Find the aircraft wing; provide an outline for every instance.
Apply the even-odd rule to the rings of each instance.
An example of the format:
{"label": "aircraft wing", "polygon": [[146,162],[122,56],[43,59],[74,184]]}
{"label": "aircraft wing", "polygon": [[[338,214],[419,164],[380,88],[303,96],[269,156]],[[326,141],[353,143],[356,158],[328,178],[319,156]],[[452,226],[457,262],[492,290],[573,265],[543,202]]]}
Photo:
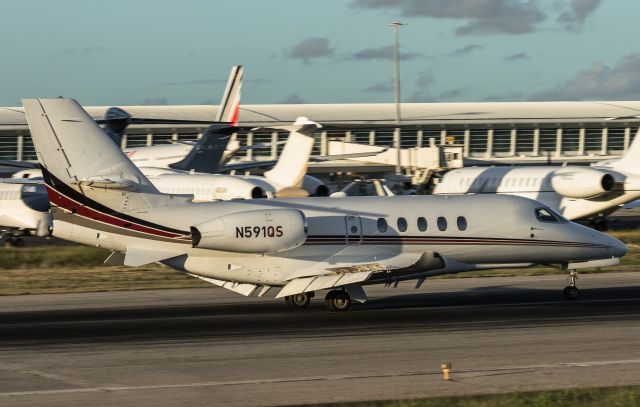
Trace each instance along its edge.
{"label": "aircraft wing", "polygon": [[9,184],[35,185],[45,185],[44,179],[42,178],[0,178],[0,183]]}
{"label": "aircraft wing", "polygon": [[39,164],[36,162],[21,161],[11,160],[0,160],[0,166],[12,167],[24,169],[32,169],[39,168]]}
{"label": "aircraft wing", "polygon": [[[241,162],[228,164],[218,170],[217,172],[223,172],[235,170],[244,170],[256,168],[265,168],[274,166],[279,160],[261,160],[259,161]],[[382,149],[374,152],[351,153],[347,154],[340,154],[324,156],[310,156],[309,161],[312,162],[322,162],[340,160],[373,156],[386,151],[390,148],[386,147]]]}
{"label": "aircraft wing", "polygon": [[311,156],[309,161],[318,162],[340,160],[365,157],[374,156],[381,153],[387,151],[390,147],[387,146],[377,151],[356,153],[340,154],[331,155],[323,156]]}
{"label": "aircraft wing", "polygon": [[361,283],[367,280],[375,273],[382,273],[411,267],[422,259],[424,253],[398,253],[396,248],[382,245],[378,246],[349,246],[321,263],[333,265],[328,267],[304,269],[289,276],[287,285],[277,294],[276,298],[312,291]]}

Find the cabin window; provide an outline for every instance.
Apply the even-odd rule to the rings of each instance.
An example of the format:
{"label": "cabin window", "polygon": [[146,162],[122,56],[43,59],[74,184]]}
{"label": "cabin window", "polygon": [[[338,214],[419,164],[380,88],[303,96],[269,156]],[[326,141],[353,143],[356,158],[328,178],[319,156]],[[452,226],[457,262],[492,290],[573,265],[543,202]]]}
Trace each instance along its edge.
{"label": "cabin window", "polygon": [[398,217],[397,224],[398,230],[401,232],[405,232],[407,229],[407,222],[405,218],[401,217],[399,219]]}
{"label": "cabin window", "polygon": [[465,217],[461,216],[460,215],[457,219],[457,226],[460,231],[465,231],[467,228],[467,221]]}
{"label": "cabin window", "polygon": [[445,231],[447,228],[447,222],[446,218],[442,217],[438,217],[437,220],[437,225],[439,230],[441,231]]}
{"label": "cabin window", "polygon": [[377,223],[377,227],[379,232],[383,233],[386,232],[388,227],[387,224],[386,220],[383,218],[378,218]]}
{"label": "cabin window", "polygon": [[419,217],[417,220],[417,226],[419,231],[423,232],[427,230],[427,226],[428,226],[426,219],[423,217]]}

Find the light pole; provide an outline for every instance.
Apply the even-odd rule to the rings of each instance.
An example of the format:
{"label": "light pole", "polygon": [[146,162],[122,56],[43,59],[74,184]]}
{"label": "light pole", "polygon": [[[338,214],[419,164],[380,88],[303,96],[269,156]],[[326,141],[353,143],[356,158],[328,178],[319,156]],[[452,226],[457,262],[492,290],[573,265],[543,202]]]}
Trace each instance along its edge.
{"label": "light pole", "polygon": [[402,173],[401,162],[401,114],[400,97],[399,48],[399,26],[406,25],[397,21],[394,21],[389,24],[392,28],[394,44],[393,47],[394,73],[394,94],[395,98],[396,122],[397,127],[394,132],[394,146],[396,150],[396,162],[395,173],[399,175]]}

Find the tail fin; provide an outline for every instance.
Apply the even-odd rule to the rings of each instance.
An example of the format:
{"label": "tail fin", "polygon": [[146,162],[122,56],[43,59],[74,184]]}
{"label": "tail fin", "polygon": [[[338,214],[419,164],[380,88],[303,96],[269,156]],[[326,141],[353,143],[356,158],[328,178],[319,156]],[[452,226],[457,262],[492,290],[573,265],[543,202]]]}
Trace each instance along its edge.
{"label": "tail fin", "polygon": [[[185,171],[192,171],[204,173],[213,173],[220,169],[224,164],[225,158],[225,151],[231,135],[233,131],[233,127],[224,127],[214,124],[207,129],[200,140],[195,144],[193,149],[180,161],[169,165],[170,168]],[[215,120],[217,122],[231,123],[233,126],[237,126],[241,91],[243,70],[243,66],[233,66],[231,70],[225,90]]]}
{"label": "tail fin", "polygon": [[640,173],[640,128],[639,128],[628,150],[623,157],[614,161],[610,164],[614,169],[637,174]]}
{"label": "tail fin", "polygon": [[289,136],[276,165],[269,171],[265,172],[264,177],[284,187],[301,187],[304,176],[307,171],[309,158],[311,154],[314,142],[314,131],[322,126],[312,121],[305,117],[298,117],[292,126],[284,126],[279,128],[290,130]]}
{"label": "tail fin", "polygon": [[182,160],[175,163],[169,164],[169,168],[185,171],[193,171],[201,173],[216,173],[223,164],[223,160],[226,147],[231,137],[229,132],[233,131],[234,127],[226,127],[220,128],[220,125],[211,125],[205,132],[202,137]]}
{"label": "tail fin", "polygon": [[215,121],[218,122],[224,122],[231,123],[235,126],[238,122],[239,108],[241,93],[243,70],[242,65],[232,67],[227,84],[219,108]]}
{"label": "tail fin", "polygon": [[119,146],[121,146],[124,133],[126,129],[133,119],[131,115],[123,109],[116,107],[111,107],[105,112],[104,125],[104,130],[115,143]]}
{"label": "tail fin", "polygon": [[[112,141],[74,99],[24,99],[23,103],[31,135],[49,192],[53,204],[68,199],[78,201],[86,198],[112,209],[119,210],[145,207],[149,206],[142,195],[159,193],[140,171]],[[136,191],[136,194],[129,194],[125,191]]]}

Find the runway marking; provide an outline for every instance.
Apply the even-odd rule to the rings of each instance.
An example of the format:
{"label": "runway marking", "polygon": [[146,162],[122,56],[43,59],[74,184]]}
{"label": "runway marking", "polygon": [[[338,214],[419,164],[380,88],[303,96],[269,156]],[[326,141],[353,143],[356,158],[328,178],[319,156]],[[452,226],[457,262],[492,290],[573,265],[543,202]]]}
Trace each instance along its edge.
{"label": "runway marking", "polygon": [[[169,384],[134,386],[111,386],[42,390],[11,392],[0,392],[0,397],[7,397],[80,393],[109,392],[147,390],[229,386],[271,384],[304,382],[346,380],[376,378],[435,375],[442,375],[441,370],[426,370],[422,371],[391,373],[374,373],[316,376],[281,378],[205,382],[178,384]],[[619,365],[640,365],[640,360],[616,360],[612,361],[559,362],[561,363],[497,367],[481,369],[480,368],[456,369],[456,374],[474,373],[504,372],[518,370],[532,371],[531,370],[612,366]]]}

